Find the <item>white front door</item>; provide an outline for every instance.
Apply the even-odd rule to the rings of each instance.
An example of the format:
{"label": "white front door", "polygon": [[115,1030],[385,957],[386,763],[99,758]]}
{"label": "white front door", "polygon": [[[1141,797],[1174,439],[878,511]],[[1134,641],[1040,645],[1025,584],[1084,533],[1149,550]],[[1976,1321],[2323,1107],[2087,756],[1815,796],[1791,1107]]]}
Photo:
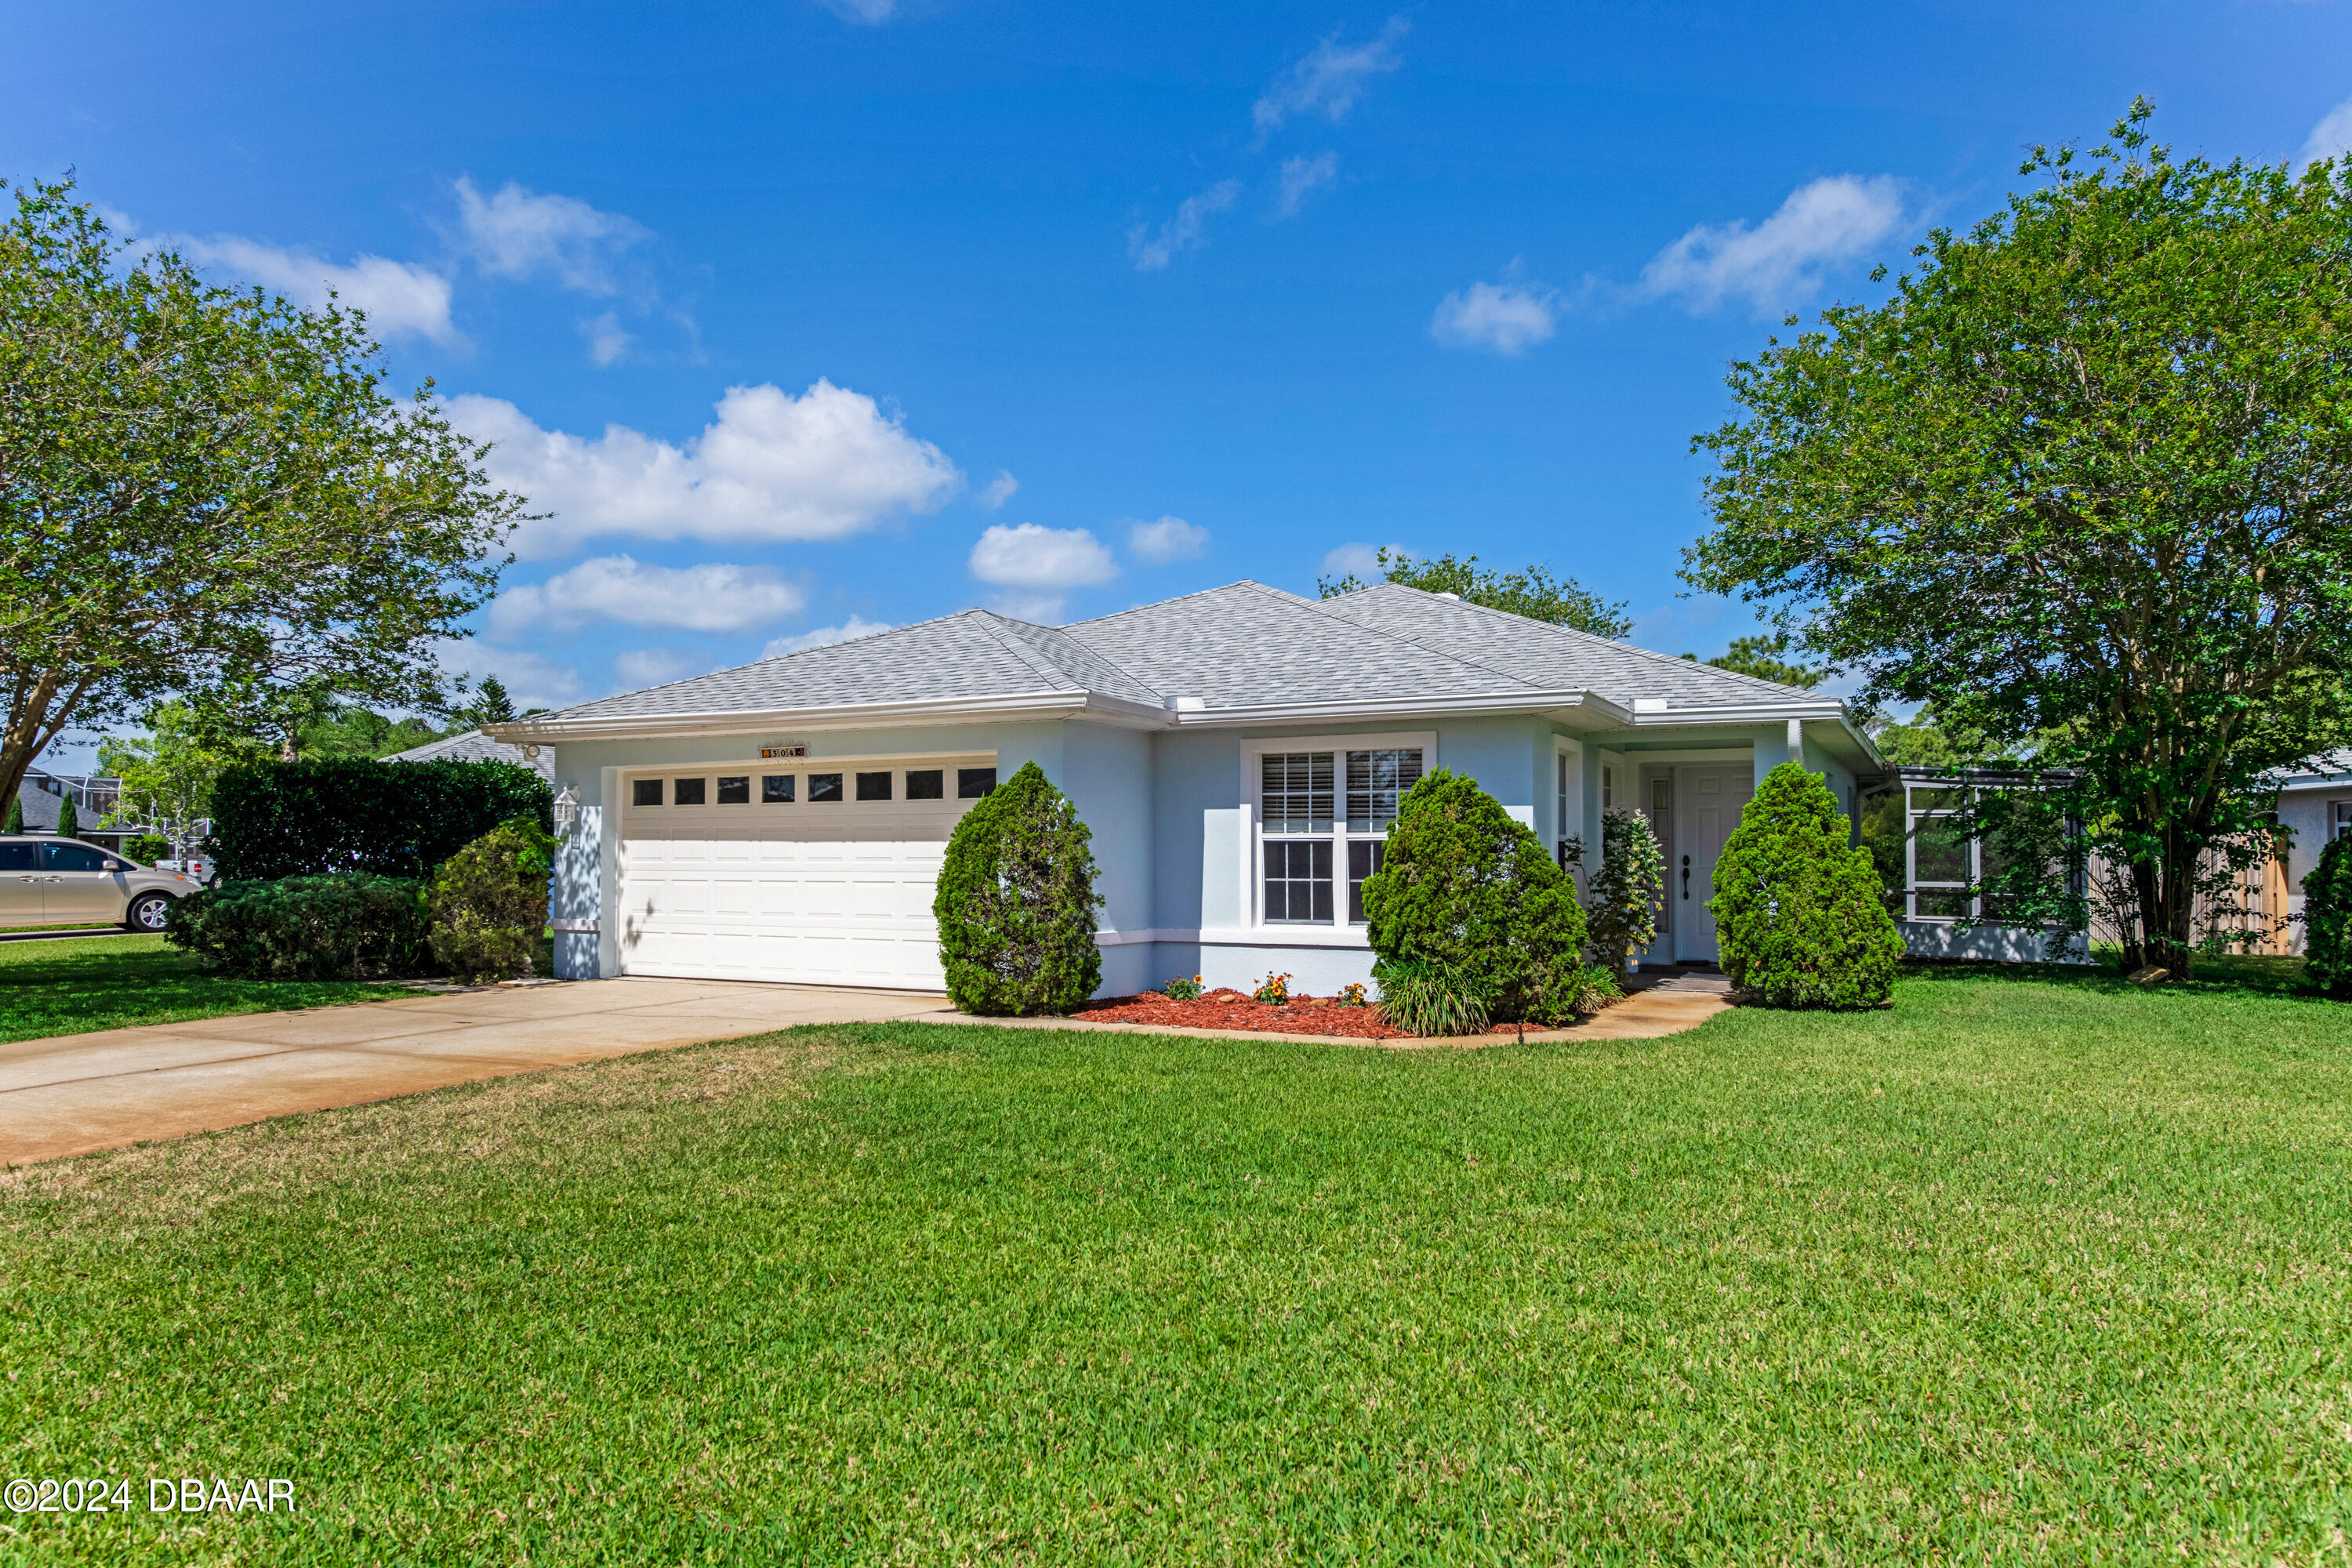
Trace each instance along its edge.
{"label": "white front door", "polygon": [[626,773],[622,777],[619,906],[614,922],[621,973],[936,990],[944,986],[932,903],[947,839],[977,796],[960,793],[994,783],[993,757],[929,762],[751,763]]}
{"label": "white front door", "polygon": [[1677,960],[1712,963],[1720,960],[1714,924],[1705,907],[1713,895],[1715,865],[1725,843],[1739,823],[1742,810],[1753,793],[1753,763],[1744,762],[1737,765],[1678,765],[1674,772],[1675,826],[1669,888],[1675,954]]}

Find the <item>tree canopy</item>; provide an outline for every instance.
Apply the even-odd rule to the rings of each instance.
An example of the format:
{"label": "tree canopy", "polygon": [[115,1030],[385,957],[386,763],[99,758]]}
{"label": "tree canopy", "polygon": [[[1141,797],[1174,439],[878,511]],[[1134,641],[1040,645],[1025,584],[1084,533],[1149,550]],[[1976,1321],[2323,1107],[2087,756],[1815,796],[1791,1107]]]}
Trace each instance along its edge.
{"label": "tree canopy", "polygon": [[438,710],[444,697],[433,651],[495,588],[503,541],[523,502],[489,486],[479,465],[485,447],[459,437],[442,416],[429,384],[406,399],[394,397],[362,315],[336,306],[305,310],[262,291],[212,286],[174,251],[130,247],[63,183],[21,184],[0,236],[0,689],[7,702],[0,745],[0,796],[13,795],[32,760],[67,727],[102,727],[174,693],[265,729],[313,706],[305,692],[360,698],[399,708]]}
{"label": "tree canopy", "polygon": [[[1610,638],[1621,638],[1631,633],[1632,622],[1625,603],[1610,604],[1570,577],[1553,577],[1544,566],[1534,565],[1516,574],[1478,567],[1475,554],[1459,559],[1449,553],[1424,562],[1384,546],[1376,552],[1375,564],[1382,581],[1430,592],[1454,594],[1465,601]],[[1318,580],[1320,597],[1328,598],[1370,586],[1352,573]]]}
{"label": "tree canopy", "polygon": [[2352,170],[2326,160],[2305,169],[2174,158],[2148,140],[2143,101],[2089,154],[2037,147],[2020,170],[2037,183],[1968,232],[1933,231],[1882,305],[1840,305],[1730,373],[1738,416],[1695,444],[1718,464],[1707,485],[1716,526],[1687,552],[1683,575],[1696,586],[1765,603],[1807,649],[1866,678],[1862,701],[1927,702],[1943,727],[2077,773],[2078,782],[2035,798],[2087,826],[2095,851],[2129,873],[2128,956],[2187,964],[2198,892],[2233,863],[2267,852],[2268,774],[2342,743],[2347,730],[2343,674],[2352,664]]}

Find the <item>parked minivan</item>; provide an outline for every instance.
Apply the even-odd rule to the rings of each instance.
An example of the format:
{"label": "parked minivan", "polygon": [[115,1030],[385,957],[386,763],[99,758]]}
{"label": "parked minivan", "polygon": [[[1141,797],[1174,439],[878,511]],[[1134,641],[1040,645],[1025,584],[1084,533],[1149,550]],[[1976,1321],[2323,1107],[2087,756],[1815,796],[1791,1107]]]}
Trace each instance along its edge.
{"label": "parked minivan", "polygon": [[52,836],[0,836],[0,929],[28,926],[119,923],[134,932],[161,932],[172,902],[198,888],[189,877],[138,865],[120,855],[77,840]]}

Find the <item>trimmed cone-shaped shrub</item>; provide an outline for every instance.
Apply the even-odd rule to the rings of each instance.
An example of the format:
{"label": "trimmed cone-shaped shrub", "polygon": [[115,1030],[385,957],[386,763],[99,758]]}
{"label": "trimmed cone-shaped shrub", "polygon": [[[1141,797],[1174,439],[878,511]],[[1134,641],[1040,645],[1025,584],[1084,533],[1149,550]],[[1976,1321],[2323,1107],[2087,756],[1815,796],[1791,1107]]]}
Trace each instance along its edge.
{"label": "trimmed cone-shaped shrub", "polygon": [[937,885],[934,907],[949,995],[961,1010],[979,1016],[1066,1015],[1092,995],[1102,979],[1094,911],[1103,901],[1092,889],[1096,870],[1088,829],[1070,802],[1032,761],[967,811],[950,838]]}
{"label": "trimmed cone-shaped shrub", "polygon": [[24,816],[21,798],[12,798],[8,803],[5,821],[0,821],[0,832],[14,835],[22,834],[24,830]]}
{"label": "trimmed cone-shaped shrub", "polygon": [[59,798],[57,825],[54,830],[58,836],[68,838],[79,837],[79,828],[77,806],[73,798],[69,794]]}
{"label": "trimmed cone-shaped shrub", "polygon": [[472,984],[514,978],[530,969],[531,956],[546,926],[554,840],[531,820],[518,817],[466,844],[442,864],[432,883],[430,943],[433,953],[459,984]]}
{"label": "trimmed cone-shaped shrub", "polygon": [[2352,997],[2352,837],[2340,837],[2326,847],[2315,868],[2304,879],[2306,977],[2329,996]]}
{"label": "trimmed cone-shaped shrub", "polygon": [[1859,1008],[1877,1005],[1887,997],[1904,946],[1880,900],[1880,881],[1868,850],[1852,847],[1850,827],[1825,780],[1792,762],[1775,767],[1761,782],[1716,863],[1714,897],[1706,906],[1715,920],[1722,965],[1734,987],[1765,1005],[1796,1008]]}
{"label": "trimmed cone-shaped shrub", "polygon": [[1586,904],[1588,933],[1592,949],[1620,984],[1628,976],[1633,953],[1649,947],[1657,938],[1657,918],[1666,895],[1664,855],[1648,820],[1635,811],[1620,807],[1606,813],[1603,820],[1601,864],[1593,875]]}
{"label": "trimmed cone-shaped shrub", "polygon": [[1385,994],[1400,964],[1429,964],[1454,977],[1468,994],[1488,998],[1496,1017],[1552,1023],[1570,1016],[1583,990],[1584,918],[1570,881],[1535,836],[1468,777],[1440,769],[1423,776],[1404,797],[1389,833],[1381,868],[1363,883],[1362,898],[1370,942]]}
{"label": "trimmed cone-shaped shrub", "polygon": [[277,879],[222,882],[179,899],[171,905],[164,935],[169,943],[215,962],[227,974],[255,980],[372,979],[412,975],[425,967],[429,921],[425,884],[358,872]]}

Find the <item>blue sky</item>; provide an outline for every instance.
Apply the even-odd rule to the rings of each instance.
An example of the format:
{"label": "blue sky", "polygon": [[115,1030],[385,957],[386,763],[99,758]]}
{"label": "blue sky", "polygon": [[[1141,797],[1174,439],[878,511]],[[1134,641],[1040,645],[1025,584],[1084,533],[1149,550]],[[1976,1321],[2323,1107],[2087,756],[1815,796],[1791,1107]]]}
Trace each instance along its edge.
{"label": "blue sky", "polygon": [[1749,625],[1736,606],[1678,596],[1677,553],[1706,524],[1690,437],[1725,416],[1721,374],[1785,312],[1857,295],[1933,221],[1970,222],[1998,204],[2028,142],[2096,138],[2137,92],[2158,102],[2158,134],[2179,150],[2286,160],[2352,142],[2352,13],[2344,3],[1378,6],[1334,3],[1134,7],[961,0],[768,0],[756,5],[170,6],[83,3],[20,11],[0,74],[0,171],[18,179],[66,172],[142,236],[174,237],[215,272],[310,297],[331,281],[372,311],[404,382],[434,378],[465,427],[500,441],[493,467],[558,515],[521,535],[508,589],[452,668],[498,671],[529,701],[558,703],[744,661],[771,647],[987,605],[1046,621],[1073,620],[1246,576],[1311,594],[1318,574],[1378,543],[1549,565],[1633,606],[1647,646],[1711,654]]}

